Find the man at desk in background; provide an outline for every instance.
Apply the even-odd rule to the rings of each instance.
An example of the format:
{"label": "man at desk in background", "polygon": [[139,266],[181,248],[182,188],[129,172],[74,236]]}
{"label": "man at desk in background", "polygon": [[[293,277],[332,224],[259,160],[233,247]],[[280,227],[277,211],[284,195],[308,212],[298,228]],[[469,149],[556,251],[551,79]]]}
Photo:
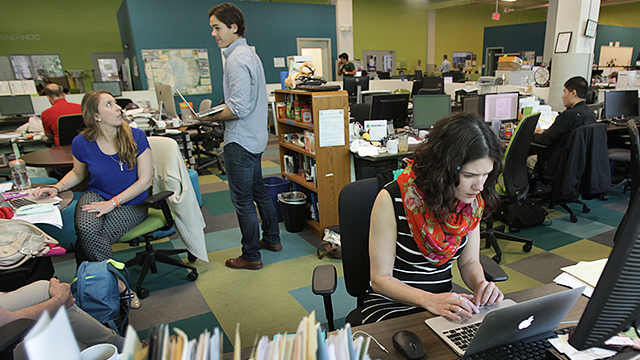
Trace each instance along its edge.
{"label": "man at desk in background", "polygon": [[[242,256],[225,261],[226,266],[231,268],[256,270],[263,267],[260,250],[278,251],[282,250],[275,208],[262,178],[261,165],[261,158],[268,142],[267,123],[268,106],[265,76],[262,63],[258,56],[248,45],[243,36],[246,29],[242,12],[233,4],[225,3],[216,6],[209,11],[210,23],[212,33],[226,60],[224,68],[223,89],[226,106],[223,111],[208,118],[212,121],[225,121],[224,146],[224,158],[231,200],[235,207],[238,221],[242,236]],[[254,200],[257,205],[262,221],[262,240],[260,240],[260,230]]]}
{"label": "man at desk in background", "polygon": [[[536,128],[533,140],[535,142],[547,146],[544,152],[546,166],[543,173],[543,178],[548,179],[552,178],[555,171],[555,157],[557,157],[557,150],[564,146],[571,132],[581,126],[596,123],[596,118],[594,112],[586,104],[585,99],[588,88],[588,83],[582,76],[577,76],[571,78],[565,82],[562,96],[563,104],[567,109],[558,115],[551,127],[546,130],[540,128]],[[530,166],[536,163],[529,161]]]}
{"label": "man at desk in background", "polygon": [[445,54],[443,56],[443,61],[441,64],[440,68],[440,72],[443,73],[449,72],[451,68],[451,64],[448,60],[448,56],[449,55]]}
{"label": "man at desk in background", "polygon": [[356,73],[356,69],[355,64],[349,62],[349,58],[347,53],[343,53],[339,55],[339,60],[341,64],[338,69],[338,75],[355,75]]}
{"label": "man at desk in background", "polygon": [[56,146],[59,146],[58,123],[58,119],[60,116],[69,115],[80,114],[82,113],[80,104],[70,103],[66,101],[63,89],[60,85],[52,83],[46,86],[44,90],[47,97],[52,105],[52,107],[42,112],[41,117],[43,125],[44,131],[48,138],[55,141]]}

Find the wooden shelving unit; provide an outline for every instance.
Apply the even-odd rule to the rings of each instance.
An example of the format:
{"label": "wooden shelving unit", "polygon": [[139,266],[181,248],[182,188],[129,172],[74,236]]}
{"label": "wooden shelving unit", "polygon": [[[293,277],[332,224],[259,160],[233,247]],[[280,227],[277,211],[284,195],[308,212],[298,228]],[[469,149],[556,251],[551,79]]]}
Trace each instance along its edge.
{"label": "wooden shelving unit", "polygon": [[[282,176],[289,179],[316,194],[319,217],[319,221],[307,220],[306,228],[321,239],[327,226],[338,224],[338,197],[342,187],[350,182],[350,171],[348,125],[348,99],[346,91],[317,92],[311,92],[295,90],[275,90],[276,102],[285,102],[286,93],[296,95],[302,102],[311,104],[313,123],[309,124],[287,118],[277,118],[278,133],[280,137],[279,145],[281,169]],[[320,147],[319,112],[321,110],[344,109],[344,145],[338,146]],[[302,176],[285,172],[284,153],[292,151],[312,158],[316,160],[317,185],[312,181],[308,181]],[[305,130],[313,131],[315,138],[315,154],[306,151],[302,148],[293,144],[282,142],[282,134],[301,133]]]}

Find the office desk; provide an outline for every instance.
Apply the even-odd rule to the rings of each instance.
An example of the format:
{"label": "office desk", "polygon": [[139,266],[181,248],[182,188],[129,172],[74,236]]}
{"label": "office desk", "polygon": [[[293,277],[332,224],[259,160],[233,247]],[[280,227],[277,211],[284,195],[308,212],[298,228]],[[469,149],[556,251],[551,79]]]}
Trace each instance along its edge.
{"label": "office desk", "polygon": [[353,153],[356,180],[374,177],[382,171],[389,169],[396,170],[399,168],[399,164],[402,159],[406,157],[411,158],[413,157],[413,151],[409,151],[407,152],[400,152],[396,154],[389,154],[387,153],[376,156],[360,156],[356,153]]}
{"label": "office desk", "polygon": [[[457,359],[458,357],[425,323],[424,320],[435,316],[428,312],[425,312],[394,319],[383,321],[379,323],[358,326],[353,328],[353,332],[360,330],[366,332],[376,338],[389,352],[388,354],[383,351],[372,341],[368,351],[372,359],[393,359],[402,360],[406,359],[393,347],[392,337],[395,333],[401,330],[408,330],[417,334],[422,340],[427,351],[427,357],[429,360],[450,359]],[[554,284],[548,284],[533,288],[524,290],[508,294],[505,297],[513,300],[519,303],[531,299],[566,290],[567,288]],[[563,320],[563,321],[578,321],[589,299],[582,295]],[[560,328],[576,325],[574,322],[569,324],[560,324]]]}
{"label": "office desk", "polygon": [[65,145],[67,146],[54,147],[42,149],[26,154],[21,157],[25,162],[27,166],[38,167],[58,168],[59,167],[69,167],[73,166],[73,159],[71,145]]}

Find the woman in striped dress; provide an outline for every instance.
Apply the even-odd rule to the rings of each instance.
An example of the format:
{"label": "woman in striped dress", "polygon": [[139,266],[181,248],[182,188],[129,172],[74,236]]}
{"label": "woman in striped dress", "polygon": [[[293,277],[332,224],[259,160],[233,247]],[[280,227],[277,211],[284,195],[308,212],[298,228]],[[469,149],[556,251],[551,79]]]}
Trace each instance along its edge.
{"label": "woman in striped dress", "polygon": [[[463,317],[471,318],[481,305],[489,305],[502,301],[503,295],[495,284],[486,280],[479,260],[480,232],[479,224],[485,210],[496,211],[500,198],[494,187],[502,168],[503,146],[487,124],[476,115],[469,113],[456,113],[437,122],[429,135],[429,140],[418,147],[414,159],[398,178],[389,184],[378,194],[372,211],[370,235],[371,285],[362,307],[363,323],[369,323],[426,310],[437,315],[443,315],[458,321]],[[451,265],[456,258],[463,282],[474,291],[473,295],[452,293]]]}

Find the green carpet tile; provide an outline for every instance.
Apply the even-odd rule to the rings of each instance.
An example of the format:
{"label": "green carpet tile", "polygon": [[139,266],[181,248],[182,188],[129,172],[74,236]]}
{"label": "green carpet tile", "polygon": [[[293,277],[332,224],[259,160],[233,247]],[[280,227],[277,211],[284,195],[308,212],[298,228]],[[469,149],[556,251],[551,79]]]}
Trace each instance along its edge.
{"label": "green carpet tile", "polygon": [[[187,270],[158,264],[158,274],[149,274],[143,285],[151,291],[150,297],[141,300],[142,308],[130,312],[131,323],[143,338],[151,327],[166,323],[180,328],[193,338],[206,329],[220,326],[225,333],[225,351],[231,351],[230,339],[234,334],[236,323],[240,323],[242,347],[252,346],[256,335],[273,335],[277,333],[294,333],[302,317],[315,310],[318,321],[327,326],[322,298],[313,294],[310,287],[313,269],[318,265],[331,264],[337,268],[339,278],[337,290],[333,297],[336,326],[343,326],[346,315],[355,307],[355,299],[348,295],[344,286],[341,261],[333,259],[316,259],[316,247],[320,241],[307,231],[293,234],[286,231],[281,222],[280,229],[284,249],[277,253],[262,251],[264,268],[258,271],[229,269],[223,264],[227,259],[239,256],[241,235],[230,199],[226,177],[213,165],[200,176],[203,205],[202,209],[207,225],[205,230],[210,262],[195,261],[200,276],[194,283],[187,280]],[[571,204],[578,218],[578,223],[570,223],[566,212],[558,206],[550,211],[549,218],[545,225],[521,230],[517,235],[533,239],[533,249],[526,254],[522,249],[522,244],[499,240],[503,253],[501,265],[509,276],[509,280],[497,285],[506,293],[525,289],[551,282],[560,272],[560,268],[584,260],[593,260],[607,257],[611,249],[613,234],[628,204],[629,195],[615,190],[608,201],[592,200],[587,202],[591,208],[590,213],[582,213],[580,204]],[[273,176],[279,174],[277,139],[272,135],[262,161],[264,176]],[[63,281],[72,281],[75,269],[73,253],[55,260],[56,275]],[[116,244],[114,248],[116,260],[132,258],[137,250],[125,244]],[[175,234],[170,239],[165,238],[155,242],[157,248],[183,248],[182,243]],[[137,280],[139,267],[130,269],[132,287]],[[454,266],[454,282],[464,287],[458,269]],[[481,253],[493,256],[493,250],[482,247]]]}

